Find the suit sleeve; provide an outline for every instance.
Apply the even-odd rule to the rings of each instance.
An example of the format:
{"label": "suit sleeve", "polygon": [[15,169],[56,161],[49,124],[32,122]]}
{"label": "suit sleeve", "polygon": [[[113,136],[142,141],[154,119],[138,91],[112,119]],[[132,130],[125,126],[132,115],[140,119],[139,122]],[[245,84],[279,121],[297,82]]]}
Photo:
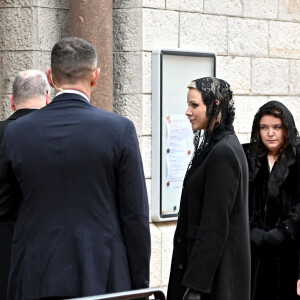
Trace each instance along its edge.
{"label": "suit sleeve", "polygon": [[150,248],[149,209],[145,180],[141,157],[136,132],[131,121],[127,127],[124,139],[124,147],[118,171],[118,191],[119,213],[121,225],[126,246],[132,285],[132,289],[137,289],[144,288],[149,286],[149,274]]}
{"label": "suit sleeve", "polygon": [[[19,188],[11,168],[11,164],[7,154],[9,152],[6,148],[6,141],[3,137],[0,148],[0,221],[5,221],[14,220],[17,212],[18,201],[16,200],[20,199],[20,195]],[[4,133],[4,137],[6,136]]]}
{"label": "suit sleeve", "polygon": [[229,228],[229,218],[234,205],[240,179],[240,164],[234,152],[230,147],[224,145],[215,148],[208,159],[206,169],[206,181],[205,186],[201,221],[195,242],[183,280],[184,285],[195,289],[205,293],[209,293],[211,289],[213,280],[227,239]]}

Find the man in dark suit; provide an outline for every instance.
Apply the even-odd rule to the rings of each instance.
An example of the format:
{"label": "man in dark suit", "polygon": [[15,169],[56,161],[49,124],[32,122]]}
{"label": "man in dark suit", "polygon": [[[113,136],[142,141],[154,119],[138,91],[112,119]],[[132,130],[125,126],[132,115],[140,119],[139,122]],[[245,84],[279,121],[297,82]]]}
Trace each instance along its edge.
{"label": "man in dark suit", "polygon": [[[56,90],[56,96],[49,105],[9,125],[5,132],[0,153],[0,219],[7,220],[17,210],[17,217],[13,245],[11,269],[8,296],[15,300],[24,299],[63,298],[87,296],[147,287],[149,278],[150,241],[148,203],[143,170],[136,132],[131,121],[116,114],[104,111],[93,106],[89,103],[92,87],[96,85],[100,72],[97,66],[97,56],[94,47],[83,39],[77,38],[66,38],[54,45],[51,54],[51,69],[46,72],[49,82]],[[18,203],[16,195],[22,193],[22,201]]]}
{"label": "man in dark suit", "polygon": [[[6,127],[9,123],[33,111],[46,105],[49,101],[49,92],[50,87],[48,83],[46,75],[42,72],[37,70],[27,70],[19,73],[14,79],[12,93],[10,96],[10,102],[12,110],[15,111],[7,120],[0,122],[0,141],[2,140],[3,134]],[[6,299],[8,279],[11,259],[11,247],[13,235],[13,222],[7,222],[5,223],[0,223],[0,299]]]}

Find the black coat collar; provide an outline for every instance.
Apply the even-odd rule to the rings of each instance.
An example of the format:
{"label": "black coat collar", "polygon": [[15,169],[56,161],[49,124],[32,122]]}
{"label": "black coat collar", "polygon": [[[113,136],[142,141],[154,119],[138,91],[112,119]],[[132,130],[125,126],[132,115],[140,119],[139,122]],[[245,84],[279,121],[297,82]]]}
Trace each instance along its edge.
{"label": "black coat collar", "polygon": [[59,95],[53,98],[54,99],[50,102],[52,103],[59,102],[59,101],[72,100],[78,100],[88,104],[90,104],[90,103],[87,99],[80,95],[75,93],[63,93]]}
{"label": "black coat collar", "polygon": [[184,185],[186,181],[195,168],[201,164],[204,160],[213,147],[222,139],[226,136],[230,134],[234,134],[234,132],[233,127],[228,129],[226,129],[222,126],[215,128],[214,131],[210,132],[211,135],[210,142],[208,138],[209,145],[203,149],[199,155],[195,160],[193,159],[189,166],[185,176],[184,183]]}
{"label": "black coat collar", "polygon": [[221,140],[221,139],[229,134],[233,134],[234,132],[234,130],[232,129],[226,129],[222,127],[217,127],[219,128],[216,128],[214,133],[213,134],[213,140],[212,138],[213,144],[215,144]]}
{"label": "black coat collar", "polygon": [[25,116],[25,115],[34,111],[38,109],[33,109],[29,108],[31,109],[19,109],[12,114],[7,120],[15,120],[23,116]]}

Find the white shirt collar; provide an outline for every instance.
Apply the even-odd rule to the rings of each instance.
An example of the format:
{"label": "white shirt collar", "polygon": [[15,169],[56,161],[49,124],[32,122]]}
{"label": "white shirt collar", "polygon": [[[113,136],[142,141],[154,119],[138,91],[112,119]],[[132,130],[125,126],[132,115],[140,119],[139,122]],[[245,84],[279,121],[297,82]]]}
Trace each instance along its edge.
{"label": "white shirt collar", "polygon": [[23,109],[41,109],[38,107],[27,107],[25,108],[20,108]]}
{"label": "white shirt collar", "polygon": [[69,89],[65,89],[64,92],[59,92],[55,95],[58,96],[64,93],[70,93],[77,94],[83,97],[89,102],[90,102],[90,101],[87,96],[83,93],[77,90]]}

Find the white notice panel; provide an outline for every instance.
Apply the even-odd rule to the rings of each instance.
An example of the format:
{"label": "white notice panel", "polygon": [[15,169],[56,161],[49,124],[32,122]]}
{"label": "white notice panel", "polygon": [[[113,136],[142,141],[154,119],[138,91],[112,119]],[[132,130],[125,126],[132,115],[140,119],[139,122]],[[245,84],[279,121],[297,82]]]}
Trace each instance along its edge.
{"label": "white notice panel", "polygon": [[208,52],[200,52],[177,49],[176,50],[166,49],[160,49],[152,51],[152,200],[151,213],[153,221],[164,221],[176,219],[178,213],[183,179],[189,162],[192,156],[193,150],[193,134],[190,123],[185,115],[187,107],[186,97],[188,92],[187,85],[194,79],[207,76],[215,76],[216,64],[216,57],[214,53]]}

